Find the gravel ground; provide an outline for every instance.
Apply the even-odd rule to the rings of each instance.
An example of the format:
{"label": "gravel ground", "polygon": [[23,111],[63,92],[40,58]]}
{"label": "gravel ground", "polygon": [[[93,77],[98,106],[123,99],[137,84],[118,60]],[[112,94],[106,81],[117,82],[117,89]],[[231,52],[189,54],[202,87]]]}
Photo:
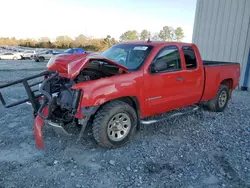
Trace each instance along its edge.
{"label": "gravel ground", "polygon": [[[36,150],[33,135],[33,121],[31,113],[31,107],[25,104],[9,109],[5,109],[0,105],[0,121],[1,125],[0,138],[0,187],[6,188],[11,187],[81,187],[89,188],[94,187],[120,187],[148,187],[152,188],[175,187],[199,188],[204,187],[214,188],[225,187],[250,187],[250,93],[235,91],[229,105],[223,113],[213,113],[202,110],[188,116],[173,119],[164,123],[146,126],[138,132],[132,142],[122,148],[109,150],[101,148],[97,145],[92,137],[91,129],[87,130],[80,143],[76,143],[75,138],[60,137],[48,127],[44,130],[46,150]],[[0,71],[0,79],[1,83],[37,73],[45,68],[45,63],[41,64],[29,61],[17,62],[4,62],[0,61],[0,69],[6,71]],[[3,93],[11,100],[22,97],[20,84]],[[14,65],[18,65],[16,71],[12,70]]]}

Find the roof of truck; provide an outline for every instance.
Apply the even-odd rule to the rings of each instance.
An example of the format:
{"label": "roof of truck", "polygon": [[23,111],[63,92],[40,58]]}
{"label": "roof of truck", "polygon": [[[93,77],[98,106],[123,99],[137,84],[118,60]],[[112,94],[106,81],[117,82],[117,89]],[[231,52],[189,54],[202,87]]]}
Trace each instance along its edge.
{"label": "roof of truck", "polygon": [[126,42],[122,42],[118,44],[131,44],[146,45],[158,46],[165,45],[176,45],[180,44],[185,45],[190,45],[191,43],[175,42],[158,41],[148,41],[150,42],[146,41],[130,41]]}

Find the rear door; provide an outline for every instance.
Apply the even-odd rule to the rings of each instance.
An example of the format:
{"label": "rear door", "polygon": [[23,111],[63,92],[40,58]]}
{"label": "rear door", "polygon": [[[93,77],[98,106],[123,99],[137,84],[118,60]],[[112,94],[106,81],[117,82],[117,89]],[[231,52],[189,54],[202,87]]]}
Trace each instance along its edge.
{"label": "rear door", "polygon": [[203,92],[204,82],[204,72],[203,68],[199,62],[198,63],[198,58],[192,46],[187,45],[182,47],[181,54],[183,54],[184,58],[183,59],[185,72],[184,70],[183,77],[185,78],[185,82],[184,89],[185,95],[183,99],[183,103],[186,105],[190,105],[198,102],[201,98]]}

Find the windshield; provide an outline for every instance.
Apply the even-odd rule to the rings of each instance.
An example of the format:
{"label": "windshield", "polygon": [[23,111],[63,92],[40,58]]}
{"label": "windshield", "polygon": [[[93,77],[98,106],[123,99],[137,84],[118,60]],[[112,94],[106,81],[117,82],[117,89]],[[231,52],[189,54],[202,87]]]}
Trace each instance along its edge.
{"label": "windshield", "polygon": [[115,45],[103,52],[102,55],[109,59],[114,61],[119,64],[124,66],[130,70],[135,70],[139,69],[144,62],[146,58],[152,49],[154,47],[147,45],[127,44],[118,44],[116,45]]}

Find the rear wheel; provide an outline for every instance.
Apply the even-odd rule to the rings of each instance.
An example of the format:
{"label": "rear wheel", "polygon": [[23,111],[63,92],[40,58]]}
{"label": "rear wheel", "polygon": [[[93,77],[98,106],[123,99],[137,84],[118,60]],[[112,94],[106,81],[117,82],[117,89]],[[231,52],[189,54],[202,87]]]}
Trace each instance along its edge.
{"label": "rear wheel", "polygon": [[127,143],[131,138],[135,132],[137,123],[137,115],[134,109],[128,104],[124,102],[120,101],[113,101],[106,104],[104,104],[94,117],[93,126],[93,134],[95,139],[98,143],[99,144],[104,147],[111,148],[119,147]]}
{"label": "rear wheel", "polygon": [[221,112],[226,108],[229,98],[229,90],[227,86],[225,85],[220,85],[220,87],[219,88],[215,99],[209,101],[208,104],[208,108],[210,111],[217,112]]}

